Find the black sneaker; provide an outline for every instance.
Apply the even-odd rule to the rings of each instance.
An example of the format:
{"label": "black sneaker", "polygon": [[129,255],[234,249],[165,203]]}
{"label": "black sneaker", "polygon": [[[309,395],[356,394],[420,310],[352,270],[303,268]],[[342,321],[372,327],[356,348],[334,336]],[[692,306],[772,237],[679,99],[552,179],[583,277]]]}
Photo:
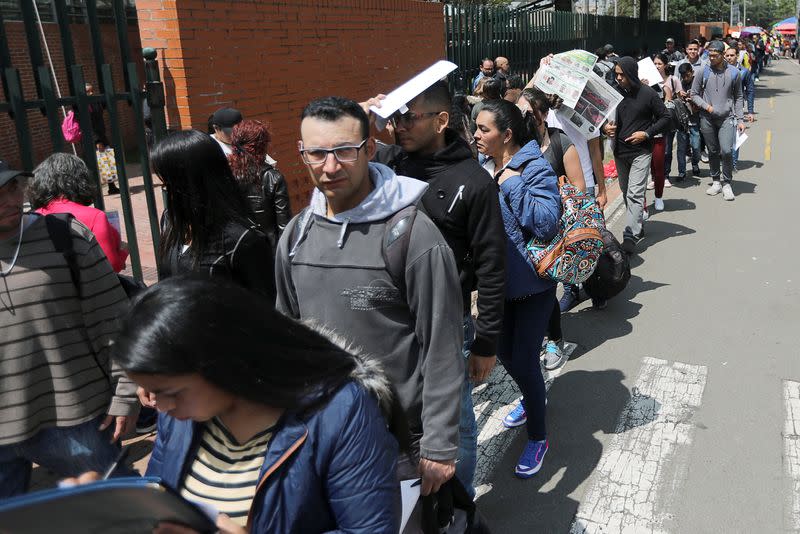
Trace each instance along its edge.
{"label": "black sneaker", "polygon": [[140,411],[136,426],[136,433],[140,435],[150,433],[156,430],[157,426],[158,413],[155,409],[148,407],[142,407]]}
{"label": "black sneaker", "polygon": [[593,309],[598,310],[603,310],[607,307],[608,303],[608,299],[592,298],[592,305]]}
{"label": "black sneaker", "polygon": [[685,174],[679,174],[679,175],[675,177],[674,181],[677,183],[683,182],[685,179]]}
{"label": "black sneaker", "polygon": [[626,237],[621,245],[621,247],[626,254],[631,255],[636,252],[636,247],[637,241],[632,238]]}
{"label": "black sneaker", "polygon": [[578,287],[570,285],[565,285],[565,290],[563,295],[559,302],[560,311],[563,313],[568,311],[578,304],[580,301],[580,291]]}
{"label": "black sneaker", "polygon": [[115,182],[109,182],[108,185],[108,193],[109,195],[118,194],[121,192]]}

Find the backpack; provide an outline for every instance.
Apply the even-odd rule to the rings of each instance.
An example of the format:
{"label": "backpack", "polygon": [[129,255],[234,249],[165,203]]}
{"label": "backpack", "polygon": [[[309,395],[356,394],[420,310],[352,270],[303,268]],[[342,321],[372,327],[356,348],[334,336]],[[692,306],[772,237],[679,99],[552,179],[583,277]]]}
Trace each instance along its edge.
{"label": "backpack", "polygon": [[[704,96],[706,86],[711,74],[711,69],[710,65],[706,64],[705,66],[701,83],[701,96]],[[732,84],[733,85],[737,83],[740,73],[740,71],[735,67],[729,64],[726,64],[726,72],[730,73]]]}
{"label": "backpack", "polygon": [[63,136],[66,142],[74,144],[79,143],[82,138],[82,134],[80,125],[76,119],[74,111],[70,110],[66,115],[61,126]]}
{"label": "backpack", "polygon": [[670,115],[670,123],[669,132],[680,131],[687,132],[689,127],[689,120],[691,115],[691,111],[686,103],[679,99],[674,99],[671,101],[664,103]]}
{"label": "backpack", "polygon": [[[79,297],[81,296],[81,282],[80,275],[81,271],[74,248],[71,226],[74,216],[68,213],[45,215],[45,221],[49,236],[55,247],[56,251],[63,255],[69,269],[71,279]],[[117,274],[120,283],[129,299],[145,289],[146,285],[131,277],[125,275]]]}
{"label": "backpack", "polygon": [[612,233],[606,229],[601,229],[600,231],[604,244],[604,249],[598,260],[596,268],[589,278],[584,282],[583,286],[589,296],[596,299],[608,300],[624,290],[631,276],[629,259]]}
{"label": "backpack", "polygon": [[[403,300],[406,300],[406,293],[405,274],[407,262],[407,256],[412,228],[418,211],[416,205],[410,205],[400,210],[386,220],[381,251],[386,269],[395,287],[399,290]],[[290,232],[289,240],[291,256],[307,234],[307,223],[313,214],[307,206],[300,213]],[[299,235],[297,234],[298,226],[301,231]]]}

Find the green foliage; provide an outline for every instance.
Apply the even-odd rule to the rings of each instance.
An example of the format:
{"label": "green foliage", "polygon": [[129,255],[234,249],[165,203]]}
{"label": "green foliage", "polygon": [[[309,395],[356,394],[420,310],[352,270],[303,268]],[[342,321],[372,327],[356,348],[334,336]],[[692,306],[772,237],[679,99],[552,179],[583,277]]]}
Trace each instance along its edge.
{"label": "green foliage", "polygon": [[[725,21],[730,20],[730,0],[668,0],[668,20],[683,22]],[[747,25],[757,25],[769,29],[773,23],[793,15],[795,10],[796,0],[747,0]],[[631,17],[638,12],[639,0],[617,0],[618,15]],[[658,19],[660,14],[660,0],[649,0],[649,15],[651,19]],[[609,0],[606,4],[607,13],[613,13],[613,0]],[[740,10],[745,0],[734,0]]]}

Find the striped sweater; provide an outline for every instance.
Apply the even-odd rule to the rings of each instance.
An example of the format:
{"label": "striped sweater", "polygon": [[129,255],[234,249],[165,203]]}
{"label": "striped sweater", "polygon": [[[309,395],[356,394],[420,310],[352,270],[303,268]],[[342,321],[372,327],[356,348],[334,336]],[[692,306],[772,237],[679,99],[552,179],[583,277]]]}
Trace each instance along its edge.
{"label": "striped sweater", "polygon": [[[110,363],[110,346],[118,328],[118,318],[127,310],[128,300],[102,250],[89,230],[75,219],[72,225],[73,245],[80,269],[81,292],[75,288],[64,255],[57,251],[49,236],[44,217],[37,214],[27,214],[19,255],[10,272],[0,279],[0,445],[15,444],[33,436],[41,429],[54,426],[69,427],[84,423],[104,413],[117,416],[135,415],[139,408],[135,393],[137,388],[118,368]],[[3,273],[7,270],[17,248],[18,236],[0,242],[0,263]]]}

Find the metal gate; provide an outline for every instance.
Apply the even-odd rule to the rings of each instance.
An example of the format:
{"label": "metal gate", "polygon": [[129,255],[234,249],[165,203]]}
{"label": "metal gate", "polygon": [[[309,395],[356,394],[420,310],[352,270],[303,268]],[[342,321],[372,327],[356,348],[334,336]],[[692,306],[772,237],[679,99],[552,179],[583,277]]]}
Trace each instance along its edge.
{"label": "metal gate", "polygon": [[[74,150],[85,162],[98,186],[95,207],[104,211],[105,207],[97,165],[93,135],[85,134],[92,131],[89,106],[94,103],[104,106],[110,125],[109,143],[114,148],[121,199],[122,218],[128,243],[131,269],[135,278],[142,280],[143,276],[126,167],[126,153],[120,121],[120,106],[131,107],[135,133],[135,142],[141,164],[150,230],[154,249],[158,249],[159,237],[158,213],[147,151],[148,137],[158,142],[167,133],[164,111],[164,90],[160,78],[155,49],[143,49],[145,84],[141,84],[136,62],[142,60],[132,55],[128,39],[128,18],[136,16],[132,0],[0,0],[0,68],[4,100],[0,101],[0,113],[7,113],[14,123],[21,164],[27,172],[34,169],[34,143],[28,121],[28,110],[38,110],[46,119],[53,152],[73,150],[65,141],[61,129],[65,110],[73,110],[84,135]],[[13,65],[4,15],[9,19],[22,20],[31,65]],[[86,66],[77,62],[71,23],[85,25],[88,30],[94,63]],[[120,62],[112,65],[107,62],[101,36],[100,18],[114,23]],[[51,50],[59,45],[66,73],[67,91],[59,97],[53,68]],[[21,70],[32,74],[35,85],[35,94],[24,94],[21,79]],[[85,88],[85,68],[91,68],[97,81],[95,94],[87,95]],[[59,31],[58,43],[49,42],[44,33],[43,23],[56,23]],[[123,73],[124,87],[116,87],[112,73],[116,69]],[[146,127],[143,113],[145,101],[150,108],[150,118]]]}

